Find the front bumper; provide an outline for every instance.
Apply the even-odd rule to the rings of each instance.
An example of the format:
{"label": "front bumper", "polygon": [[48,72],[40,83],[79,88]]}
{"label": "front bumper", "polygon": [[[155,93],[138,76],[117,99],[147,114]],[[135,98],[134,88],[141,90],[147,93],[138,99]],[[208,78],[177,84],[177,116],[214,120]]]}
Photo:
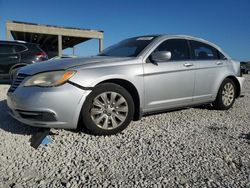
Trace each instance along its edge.
{"label": "front bumper", "polygon": [[7,97],[7,104],[10,109],[9,114],[16,119],[21,122],[32,126],[41,127],[54,128],[73,129],[77,128],[78,121],[82,106],[84,102],[86,97],[91,91],[89,90],[83,90],[68,83],[64,84],[64,85],[57,87],[41,88],[43,87],[25,87],[21,86],[17,87],[14,92],[8,92]]}

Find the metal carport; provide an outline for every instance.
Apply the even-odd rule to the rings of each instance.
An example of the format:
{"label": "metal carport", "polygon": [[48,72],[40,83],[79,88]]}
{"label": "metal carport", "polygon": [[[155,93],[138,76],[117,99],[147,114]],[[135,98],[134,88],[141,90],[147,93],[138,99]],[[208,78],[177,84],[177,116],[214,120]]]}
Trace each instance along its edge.
{"label": "metal carport", "polygon": [[74,46],[80,43],[87,41],[91,39],[99,39],[99,51],[102,51],[103,47],[103,31],[101,31],[86,29],[67,27],[62,27],[50,25],[44,25],[32,23],[13,21],[6,21],[6,39],[11,41],[11,34],[14,40],[18,40],[35,43],[39,44],[42,49],[48,53],[49,57],[52,57],[57,55],[60,56],[62,55],[62,50],[68,48],[73,48],[73,55],[74,53]]}

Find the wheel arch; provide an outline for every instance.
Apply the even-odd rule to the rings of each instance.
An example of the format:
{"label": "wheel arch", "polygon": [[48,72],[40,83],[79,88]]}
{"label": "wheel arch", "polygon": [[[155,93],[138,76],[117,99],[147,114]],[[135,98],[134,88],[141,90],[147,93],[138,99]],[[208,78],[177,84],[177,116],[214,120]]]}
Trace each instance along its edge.
{"label": "wheel arch", "polygon": [[97,84],[96,85],[96,86],[104,83],[113,83],[118,85],[126,89],[131,95],[131,98],[132,96],[134,102],[135,108],[133,119],[134,121],[139,120],[140,120],[141,116],[140,103],[140,99],[139,94],[135,86],[129,81],[122,79],[108,79],[103,81],[102,81]]}
{"label": "wheel arch", "polygon": [[236,87],[236,98],[238,98],[239,97],[241,92],[241,88],[240,84],[238,80],[235,76],[230,75],[230,76],[225,77],[231,79],[234,83]]}
{"label": "wheel arch", "polygon": [[216,97],[218,93],[221,86],[221,85],[226,78],[231,79],[234,83],[236,87],[236,97],[237,99],[240,95],[241,91],[241,87],[239,82],[237,78],[233,75],[228,75],[223,79],[222,79],[220,83],[218,89],[217,87]]}
{"label": "wheel arch", "polygon": [[19,63],[14,65],[10,68],[9,73],[9,75],[12,71],[13,70],[17,68],[23,67],[29,64],[25,63]]}

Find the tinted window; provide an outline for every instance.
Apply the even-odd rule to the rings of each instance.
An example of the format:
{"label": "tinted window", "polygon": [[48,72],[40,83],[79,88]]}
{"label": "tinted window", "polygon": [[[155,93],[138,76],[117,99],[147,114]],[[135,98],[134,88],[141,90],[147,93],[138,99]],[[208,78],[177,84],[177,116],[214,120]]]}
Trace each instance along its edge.
{"label": "tinted window", "polygon": [[204,43],[196,41],[191,41],[192,50],[193,58],[199,60],[209,60],[218,59],[218,55],[217,50],[213,47]]}
{"label": "tinted window", "polygon": [[222,54],[222,53],[218,51],[218,53],[219,59],[224,60],[228,59]]}
{"label": "tinted window", "polygon": [[13,46],[11,45],[5,44],[1,44],[0,47],[0,53],[3,54],[8,54],[13,53]]}
{"label": "tinted window", "polygon": [[30,52],[35,52],[33,53],[41,52],[41,50],[39,46],[39,45],[31,43],[26,43],[25,46],[29,51]]}
{"label": "tinted window", "polygon": [[15,51],[17,52],[21,52],[26,50],[26,48],[22,45],[15,45]]}
{"label": "tinted window", "polygon": [[156,49],[155,51],[170,51],[171,53],[171,60],[185,60],[189,59],[189,51],[187,41],[182,39],[169,39],[171,40],[167,40],[159,45]]}
{"label": "tinted window", "polygon": [[155,37],[147,36],[149,37],[137,37],[124,40],[115,45],[112,46],[106,49],[99,54],[99,56],[105,56],[124,57],[135,57],[147,46],[152,42]]}

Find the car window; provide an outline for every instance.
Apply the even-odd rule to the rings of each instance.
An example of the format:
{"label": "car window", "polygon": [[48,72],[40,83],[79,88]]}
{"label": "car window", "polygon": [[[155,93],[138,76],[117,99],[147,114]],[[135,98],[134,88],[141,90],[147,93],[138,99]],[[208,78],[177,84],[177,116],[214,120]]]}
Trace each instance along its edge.
{"label": "car window", "polygon": [[186,40],[182,39],[169,39],[160,44],[155,50],[156,51],[170,51],[171,53],[171,59],[172,61],[179,60],[185,60],[189,59],[189,50],[188,45]]}
{"label": "car window", "polygon": [[21,52],[26,50],[27,48],[25,46],[21,45],[15,45],[14,48],[15,48],[15,52]]}
{"label": "car window", "polygon": [[0,47],[0,54],[9,54],[14,53],[13,48],[13,46],[11,45],[5,44],[1,44]]}
{"label": "car window", "polygon": [[216,49],[213,47],[207,44],[201,42],[195,41],[191,41],[192,53],[194,59],[199,60],[210,60],[219,59],[218,56],[217,49]]}
{"label": "car window", "polygon": [[218,55],[219,59],[223,60],[227,60],[227,58],[219,51],[218,50]]}
{"label": "car window", "polygon": [[112,54],[110,51],[109,55],[111,56],[122,57],[133,57],[136,52],[137,48],[138,47],[132,46],[128,47],[124,46],[125,47],[122,47],[115,49],[112,50]]}
{"label": "car window", "polygon": [[135,57],[139,55],[143,50],[144,49],[157,37],[151,36],[146,36],[144,37],[136,37],[127,39],[120,42],[102,51],[98,56],[105,56],[122,57]]}

